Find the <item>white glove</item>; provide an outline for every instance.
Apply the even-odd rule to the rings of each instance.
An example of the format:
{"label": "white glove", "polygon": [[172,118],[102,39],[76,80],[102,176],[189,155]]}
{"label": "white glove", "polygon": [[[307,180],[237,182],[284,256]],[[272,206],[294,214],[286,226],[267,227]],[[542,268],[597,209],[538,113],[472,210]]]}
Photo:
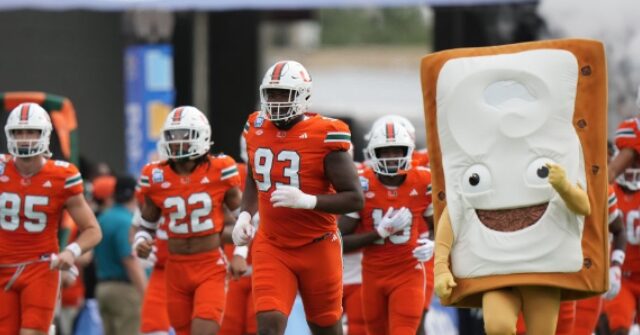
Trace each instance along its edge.
{"label": "white glove", "polygon": [[318,200],[316,196],[309,195],[303,192],[299,189],[295,187],[283,185],[284,186],[278,186],[276,190],[272,192],[270,200],[274,207],[282,207],[306,209],[314,209]]}
{"label": "white glove", "polygon": [[417,259],[420,262],[427,262],[432,258],[434,249],[434,242],[427,238],[422,238],[417,241],[418,245],[413,251],[413,257]]}
{"label": "white glove", "polygon": [[[67,272],[67,273],[73,280],[74,283],[75,281],[79,275],[79,270],[76,265],[72,265],[69,269],[65,270],[60,270]],[[57,269],[59,266],[59,259],[58,254],[52,254],[51,253],[49,262],[50,266],[50,269]]]}
{"label": "white glove", "polygon": [[395,212],[391,206],[385,214],[380,222],[376,228],[376,230],[379,236],[384,239],[397,232],[402,230],[411,223],[411,212],[405,206],[396,211]]}
{"label": "white glove", "polygon": [[239,215],[232,232],[232,240],[236,246],[245,246],[251,241],[255,234],[255,229],[251,222],[252,217],[248,212],[244,211]]}
{"label": "white glove", "polygon": [[611,300],[617,296],[620,290],[621,286],[621,270],[619,266],[615,265],[610,267],[609,271],[609,275],[610,285],[609,289],[604,295],[605,300]]}

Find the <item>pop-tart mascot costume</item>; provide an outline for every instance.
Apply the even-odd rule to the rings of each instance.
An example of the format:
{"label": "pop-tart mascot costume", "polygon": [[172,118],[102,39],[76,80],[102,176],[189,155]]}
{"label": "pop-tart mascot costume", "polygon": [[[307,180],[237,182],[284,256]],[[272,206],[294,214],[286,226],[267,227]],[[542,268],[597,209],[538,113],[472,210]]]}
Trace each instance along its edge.
{"label": "pop-tart mascot costume", "polygon": [[491,47],[456,49],[430,54],[422,59],[421,74],[433,184],[434,205],[436,220],[435,289],[443,304],[461,307],[483,307],[486,334],[491,335],[515,334],[518,314],[522,312],[528,335],[551,335],[555,332],[560,301],[590,297],[608,291],[607,173],[606,168],[606,70],[603,44],[596,41],[571,39],[546,41]]}

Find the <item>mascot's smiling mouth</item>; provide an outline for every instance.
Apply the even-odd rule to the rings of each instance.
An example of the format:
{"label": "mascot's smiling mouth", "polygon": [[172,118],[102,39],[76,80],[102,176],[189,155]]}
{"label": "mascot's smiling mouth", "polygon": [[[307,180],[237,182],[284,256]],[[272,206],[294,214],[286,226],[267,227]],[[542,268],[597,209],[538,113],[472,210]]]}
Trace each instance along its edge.
{"label": "mascot's smiling mouth", "polygon": [[539,221],[539,220],[545,212],[548,206],[548,202],[542,204],[531,206],[511,209],[493,210],[476,210],[476,213],[482,224],[491,229],[502,232],[512,232],[521,230],[534,224]]}

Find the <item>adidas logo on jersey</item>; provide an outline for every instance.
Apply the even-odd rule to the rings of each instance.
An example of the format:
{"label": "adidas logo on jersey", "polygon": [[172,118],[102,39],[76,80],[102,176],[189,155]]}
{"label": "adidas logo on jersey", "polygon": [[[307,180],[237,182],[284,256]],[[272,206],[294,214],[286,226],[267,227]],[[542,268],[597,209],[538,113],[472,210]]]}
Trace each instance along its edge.
{"label": "adidas logo on jersey", "polygon": [[203,184],[208,184],[210,182],[208,178],[206,176],[204,177],[203,177],[200,183]]}
{"label": "adidas logo on jersey", "polygon": [[412,189],[412,190],[409,195],[412,196],[417,196],[418,194],[417,190],[416,189]]}
{"label": "adidas logo on jersey", "polygon": [[47,188],[51,188],[52,186],[51,182],[48,179],[47,181],[43,183],[42,187]]}
{"label": "adidas logo on jersey", "polygon": [[307,133],[306,132],[304,133],[303,134],[298,137],[302,139],[307,139],[308,137]]}
{"label": "adidas logo on jersey", "polygon": [[223,258],[219,258],[217,262],[215,263],[218,265],[224,265],[225,262],[224,262]]}
{"label": "adidas logo on jersey", "polygon": [[423,266],[422,263],[417,263],[415,267],[414,268],[414,269],[419,270],[423,270]]}

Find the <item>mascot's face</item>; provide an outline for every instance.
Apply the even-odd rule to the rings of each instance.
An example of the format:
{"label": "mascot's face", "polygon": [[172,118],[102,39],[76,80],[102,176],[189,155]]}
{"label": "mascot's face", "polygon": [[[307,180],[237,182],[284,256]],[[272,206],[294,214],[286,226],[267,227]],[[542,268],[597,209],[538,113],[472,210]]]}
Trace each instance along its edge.
{"label": "mascot's face", "polygon": [[514,232],[535,224],[550,209],[549,202],[558,197],[548,182],[548,171],[544,163],[552,162],[564,166],[570,181],[577,182],[585,189],[584,164],[580,142],[572,124],[578,73],[577,61],[571,53],[561,50],[543,49],[512,54],[461,58],[450,60],[442,67],[437,84],[438,125],[447,193],[447,205],[451,211],[469,219],[474,216],[490,229],[503,232]]}

